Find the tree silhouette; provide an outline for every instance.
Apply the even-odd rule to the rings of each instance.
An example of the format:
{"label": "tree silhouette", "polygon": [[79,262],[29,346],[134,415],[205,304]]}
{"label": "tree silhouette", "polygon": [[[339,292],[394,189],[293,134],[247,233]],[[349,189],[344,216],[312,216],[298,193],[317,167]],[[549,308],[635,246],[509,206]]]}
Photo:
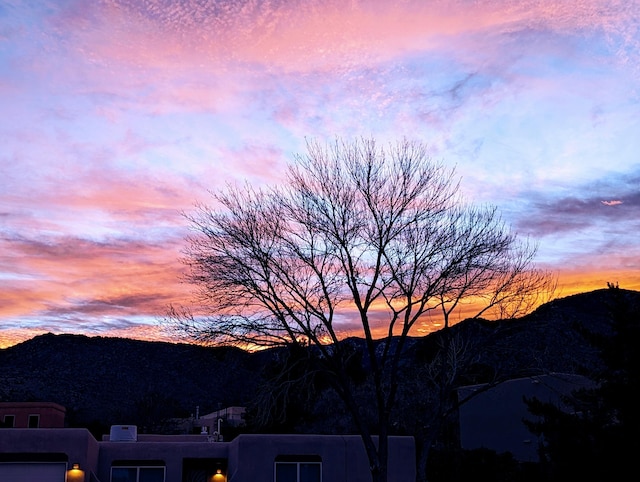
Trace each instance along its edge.
{"label": "tree silhouette", "polygon": [[640,429],[640,416],[638,410],[640,402],[640,352],[637,347],[640,342],[640,306],[631,302],[625,291],[619,288],[617,284],[607,283],[613,300],[610,307],[610,323],[597,331],[581,329],[583,336],[599,350],[603,364],[602,369],[588,375],[594,382],[594,387],[577,390],[563,400],[564,408],[535,399],[525,400],[531,413],[538,417],[537,421],[525,420],[526,425],[544,440],[540,452],[546,480],[626,480],[635,466],[635,457],[640,447],[637,436]]}
{"label": "tree silhouette", "polygon": [[[262,190],[232,187],[214,194],[218,208],[200,205],[186,217],[196,234],[189,237],[184,259],[188,268],[187,280],[197,287],[195,306],[188,308],[172,308],[170,317],[182,331],[203,342],[238,345],[247,348],[283,345],[309,346],[314,372],[321,372],[346,405],[364,442],[374,481],[387,481],[387,451],[391,417],[396,401],[400,361],[408,334],[417,326],[445,318],[446,325],[455,310],[477,308],[477,313],[518,313],[534,305],[536,297],[552,285],[549,274],[531,267],[536,248],[510,231],[493,206],[472,206],[462,201],[453,170],[431,160],[423,143],[402,140],[386,148],[378,147],[374,140],[337,141],[330,145],[309,141],[306,153],[288,168],[286,185]],[[354,356],[362,356],[370,378],[370,407],[361,406],[354,395],[354,381],[349,372]],[[339,342],[348,333],[365,339],[362,353]],[[366,415],[372,406],[376,416],[372,423]]]}

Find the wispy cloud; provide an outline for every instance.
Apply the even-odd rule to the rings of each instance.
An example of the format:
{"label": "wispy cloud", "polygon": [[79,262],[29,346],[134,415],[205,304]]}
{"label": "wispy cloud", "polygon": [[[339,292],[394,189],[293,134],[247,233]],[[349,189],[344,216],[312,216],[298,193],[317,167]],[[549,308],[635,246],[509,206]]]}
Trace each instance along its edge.
{"label": "wispy cloud", "polygon": [[[597,227],[599,231],[610,233],[616,232],[624,237],[632,235],[628,228],[640,226],[640,218],[638,214],[640,207],[640,170],[633,173],[627,173],[623,176],[614,176],[581,186],[572,186],[572,194],[558,197],[556,193],[539,191],[535,194],[536,198],[532,200],[530,215],[521,219],[518,228],[535,236],[544,236],[584,229],[588,227]],[[614,199],[606,202],[602,199]],[[615,197],[610,196],[615,192]]]}
{"label": "wispy cloud", "polygon": [[539,238],[541,260],[562,269],[568,283],[606,268],[605,257],[630,281],[638,267],[627,253],[640,254],[632,232],[638,232],[638,153],[640,56],[638,0],[403,0],[399,1],[285,0],[123,0],[26,2],[10,0],[0,4],[0,210],[0,342],[44,330],[143,335],[166,303],[188,296],[188,288],[179,283],[180,251],[186,230],[182,213],[228,182],[280,183],[285,165],[304,149],[304,138],[374,136],[381,142],[405,136],[428,141],[433,157],[458,168],[465,196],[498,205],[519,232]]}

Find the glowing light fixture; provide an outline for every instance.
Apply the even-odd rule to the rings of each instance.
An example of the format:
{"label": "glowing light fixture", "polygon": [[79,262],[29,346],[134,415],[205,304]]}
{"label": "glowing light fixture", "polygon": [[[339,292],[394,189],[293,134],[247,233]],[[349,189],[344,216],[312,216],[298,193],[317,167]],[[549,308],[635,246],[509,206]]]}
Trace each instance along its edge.
{"label": "glowing light fixture", "polygon": [[80,463],[73,463],[67,473],[66,482],[84,482],[85,476],[84,471],[80,467]]}

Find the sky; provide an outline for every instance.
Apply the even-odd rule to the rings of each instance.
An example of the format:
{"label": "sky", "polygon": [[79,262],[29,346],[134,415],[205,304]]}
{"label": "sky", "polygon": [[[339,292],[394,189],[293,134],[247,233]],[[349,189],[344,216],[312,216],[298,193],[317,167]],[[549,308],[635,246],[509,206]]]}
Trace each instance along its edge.
{"label": "sky", "polygon": [[47,332],[171,340],[160,324],[170,304],[188,304],[193,289],[181,282],[181,258],[189,228],[183,215],[227,184],[277,185],[296,153],[304,153],[305,139],[372,138],[384,145],[406,137],[427,143],[432,158],[456,169],[464,196],[472,202],[494,204],[515,231],[538,242],[537,265],[557,275],[561,296],[603,288],[611,281],[626,289],[640,290],[640,0],[236,0],[0,0],[0,349]]}

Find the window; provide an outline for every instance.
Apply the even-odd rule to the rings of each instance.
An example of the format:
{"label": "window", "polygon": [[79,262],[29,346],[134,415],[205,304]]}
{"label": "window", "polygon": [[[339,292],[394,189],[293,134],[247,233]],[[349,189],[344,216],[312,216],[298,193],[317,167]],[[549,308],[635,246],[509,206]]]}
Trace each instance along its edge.
{"label": "window", "polygon": [[113,466],[111,469],[111,482],[165,482],[165,467],[151,466],[135,466],[119,467]]}
{"label": "window", "polygon": [[39,428],[39,421],[40,415],[36,414],[34,415],[29,415],[28,420],[28,428]]}
{"label": "window", "polygon": [[15,424],[15,416],[13,415],[4,415],[3,420],[2,426],[6,428],[14,428]]}
{"label": "window", "polygon": [[316,456],[277,456],[275,463],[275,482],[321,482],[322,478],[322,465],[320,457]]}

